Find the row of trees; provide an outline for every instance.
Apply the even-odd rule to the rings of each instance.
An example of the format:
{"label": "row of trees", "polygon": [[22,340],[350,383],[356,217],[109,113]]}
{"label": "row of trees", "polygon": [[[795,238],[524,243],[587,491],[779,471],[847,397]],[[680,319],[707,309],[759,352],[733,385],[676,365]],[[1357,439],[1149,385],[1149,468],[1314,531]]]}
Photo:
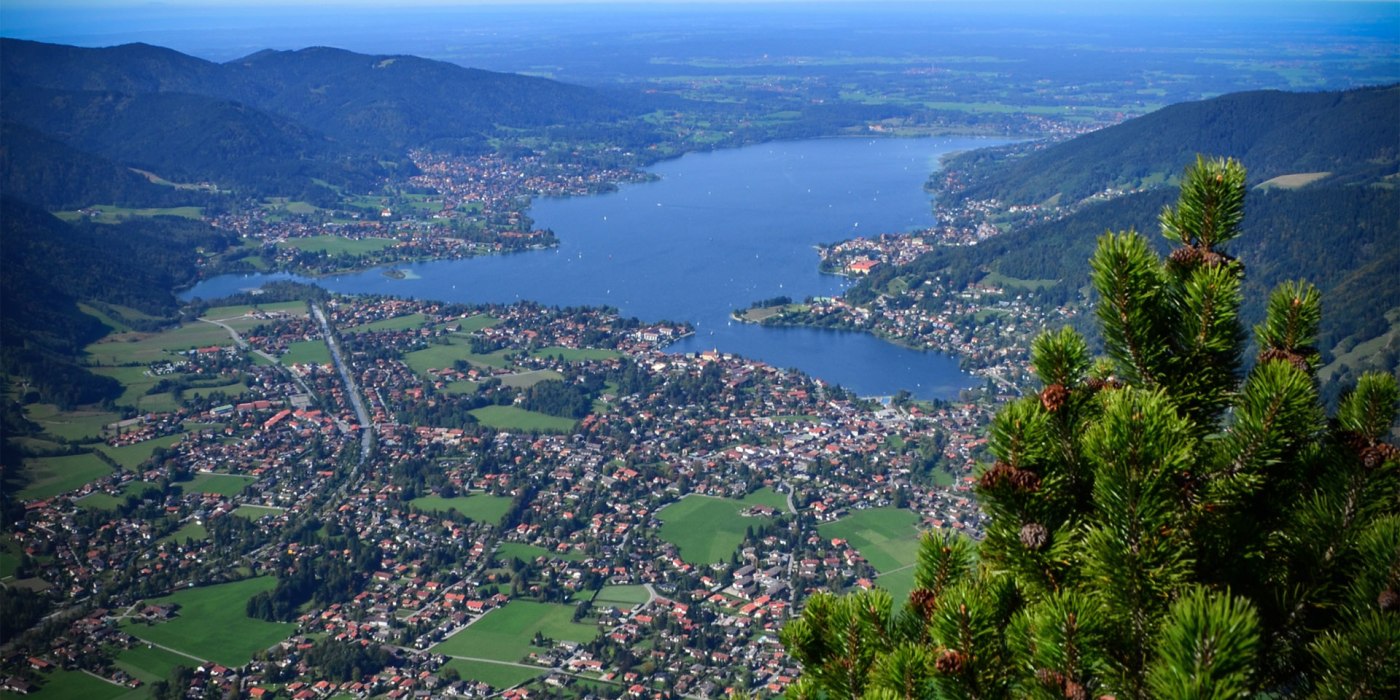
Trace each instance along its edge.
{"label": "row of trees", "polygon": [[1225,698],[1247,696],[1394,697],[1400,682],[1400,452],[1389,442],[1400,393],[1391,375],[1364,375],[1330,420],[1321,407],[1316,380],[1319,294],[1307,283],[1284,283],[1268,298],[1266,318],[1253,334],[1258,353],[1252,368],[1241,377],[1244,334],[1239,318],[1243,269],[1223,248],[1240,232],[1246,172],[1236,161],[1198,159],[1185,175],[1180,200],[1160,214],[1161,229],[1176,247],[1163,261],[1133,232],[1103,235],[1091,264],[1107,358],[1093,359],[1083,338],[1070,329],[1046,333],[1034,343],[1032,366],[1045,388],[1003,408],[990,427],[989,446],[996,461],[980,473],[977,491],[991,522],[980,545],[956,536],[929,535],[923,540],[913,594],[900,609],[882,589],[839,597],[819,593],[782,633],[783,642],[806,669],[790,698],[857,697]]}

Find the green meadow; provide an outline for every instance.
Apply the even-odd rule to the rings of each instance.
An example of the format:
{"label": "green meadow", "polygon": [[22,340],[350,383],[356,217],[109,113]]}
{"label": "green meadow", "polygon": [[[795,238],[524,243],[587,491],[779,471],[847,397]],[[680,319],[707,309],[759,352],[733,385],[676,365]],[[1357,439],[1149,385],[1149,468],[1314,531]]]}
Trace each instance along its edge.
{"label": "green meadow", "polygon": [[448,498],[438,496],[427,496],[414,499],[409,502],[413,507],[425,512],[455,512],[476,522],[497,524],[510,508],[512,499],[502,496],[494,496],[486,494],[475,494]]}
{"label": "green meadow", "polygon": [[127,632],[147,641],[165,646],[195,657],[234,667],[245,665],[255,652],[265,649],[284,639],[296,629],[295,624],[267,622],[248,617],[245,613],[246,602],[255,594],[273,589],[276,585],[275,577],[258,577],[230,583],[182,590],[171,595],[146,601],[155,604],[174,603],[180,605],[179,614],[174,619],[152,625],[132,623],[125,626]]}
{"label": "green meadow", "polygon": [[516,406],[487,406],[469,411],[481,424],[500,430],[508,431],[566,433],[574,429],[576,421],[572,419],[553,416],[520,408]]}
{"label": "green meadow", "polygon": [[727,560],[742,542],[748,528],[771,522],[767,517],[744,517],[739,514],[750,505],[770,505],[768,496],[752,497],[743,501],[699,495],[691,495],[665,507],[656,514],[663,524],[658,533],[661,538],[677,546],[683,560],[695,565],[709,564]]}
{"label": "green meadow", "polygon": [[892,593],[898,601],[906,598],[913,585],[912,565],[916,563],[919,547],[918,515],[911,511],[892,507],[858,510],[834,522],[822,524],[818,528],[822,537],[846,539],[880,574],[877,582]]}
{"label": "green meadow", "polygon": [[112,469],[94,454],[86,453],[71,456],[31,458],[23,461],[27,485],[16,496],[20,501],[51,498],[75,490],[92,481],[112,473]]}
{"label": "green meadow", "polygon": [[529,644],[537,631],[552,639],[585,643],[594,639],[599,633],[595,626],[571,622],[575,606],[518,600],[513,600],[503,607],[490,611],[470,626],[432,648],[432,652],[451,656],[474,657],[515,662],[525,658],[532,651],[542,651]]}

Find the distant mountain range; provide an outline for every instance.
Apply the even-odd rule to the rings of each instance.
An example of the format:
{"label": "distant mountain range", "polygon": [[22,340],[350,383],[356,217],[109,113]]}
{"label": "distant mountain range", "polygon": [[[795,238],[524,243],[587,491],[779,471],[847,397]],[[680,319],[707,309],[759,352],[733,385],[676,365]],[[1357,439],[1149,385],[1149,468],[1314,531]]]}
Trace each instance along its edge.
{"label": "distant mountain range", "polygon": [[[404,149],[425,145],[481,149],[499,129],[532,129],[613,121],[646,110],[640,98],[609,94],[545,79],[477,70],[410,56],[369,56],[331,48],[260,52],[221,65],[159,47],[139,43],[107,48],[83,48],[0,38],[0,119],[35,131],[75,151],[97,156],[92,169],[108,167],[101,160],[151,171],[171,181],[207,181],[251,191],[293,194],[315,179],[361,189],[395,163],[403,164]],[[28,182],[27,194],[46,205],[69,200],[68,193],[40,188],[47,178],[12,171],[30,168],[51,169],[28,158],[34,149],[8,153],[7,179]],[[149,204],[160,195],[127,189],[128,204]]]}
{"label": "distant mountain range", "polygon": [[[1011,278],[1057,281],[1039,293],[1055,304],[1081,297],[1088,290],[1088,260],[1104,231],[1136,229],[1166,251],[1169,244],[1158,234],[1157,214],[1176,199],[1175,181],[1198,153],[1239,158],[1248,169],[1252,188],[1246,202],[1244,234],[1228,251],[1247,265],[1244,313],[1249,324],[1259,321],[1268,291],[1284,280],[1307,279],[1323,291],[1324,311],[1321,344],[1330,363],[1321,374],[1333,389],[1364,369],[1400,370],[1400,135],[1400,85],[1340,92],[1305,93],[1249,92],[1178,105],[1042,149],[992,149],[961,154],[948,163],[966,178],[966,189],[942,194],[941,207],[969,200],[995,198],[1006,204],[1082,204],[1065,219],[1027,226],[971,246],[941,248],[906,266],[885,268],[863,280],[847,294],[854,301],[869,301],[898,276],[911,286],[938,275],[969,283],[994,272]],[[1110,189],[1145,189],[1103,201],[1082,201]]]}

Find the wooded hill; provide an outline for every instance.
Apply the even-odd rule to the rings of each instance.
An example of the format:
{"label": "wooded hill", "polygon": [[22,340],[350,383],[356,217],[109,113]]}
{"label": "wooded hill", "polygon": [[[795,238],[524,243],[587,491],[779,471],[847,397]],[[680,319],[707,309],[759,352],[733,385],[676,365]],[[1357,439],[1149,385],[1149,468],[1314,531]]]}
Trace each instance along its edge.
{"label": "wooded hill", "polygon": [[1249,168],[1249,184],[1256,185],[1280,176],[1301,173],[1329,173],[1317,185],[1363,184],[1396,174],[1400,153],[1400,85],[1337,92],[1295,93],[1272,91],[1234,93],[1207,100],[1179,104],[1046,148],[1026,149],[1023,145],[969,153],[950,159],[947,166],[967,174],[966,189],[938,193],[949,206],[968,199],[998,199],[1007,204],[1071,204],[1110,188],[1125,190],[1173,185],[1198,152],[1239,158]]}
{"label": "wooded hill", "polygon": [[[138,43],[108,48],[84,48],[0,38],[0,119],[34,130],[77,151],[153,172],[171,181],[206,181],[263,194],[295,194],[314,179],[361,189],[394,166],[405,167],[404,149],[427,145],[480,148],[502,129],[532,129],[613,121],[648,110],[640,97],[610,94],[539,78],[477,70],[410,56],[371,56],[330,48],[259,52],[221,65],[163,48]],[[9,154],[6,177],[34,184],[49,180],[23,171],[47,166],[26,151]],[[43,205],[70,199],[61,192],[31,190]],[[131,190],[127,204],[153,204]]]}
{"label": "wooded hill", "polygon": [[[898,277],[914,286],[939,274],[965,284],[994,272],[1015,279],[1057,281],[1036,295],[1055,305],[1087,296],[1088,270],[1085,263],[1103,232],[1133,229],[1147,234],[1164,254],[1169,244],[1158,235],[1158,215],[1176,192],[1165,182],[1176,179],[1198,153],[1239,158],[1249,170],[1251,189],[1246,199],[1245,235],[1227,251],[1241,260],[1248,270],[1243,315],[1250,325],[1262,318],[1262,300],[1279,281],[1306,278],[1323,291],[1324,323],[1319,344],[1327,361],[1341,360],[1320,373],[1325,382],[1343,383],[1363,369],[1400,370],[1400,207],[1400,193],[1396,189],[1400,157],[1400,86],[1342,92],[1299,94],[1254,91],[1176,106],[1053,146],[1010,156],[1006,149],[965,153],[950,162],[973,182],[966,190],[937,202],[943,208],[967,199],[997,197],[1007,204],[1079,199],[1112,187],[1139,186],[1149,181],[1164,183],[1160,187],[1082,206],[1066,218],[1013,230],[974,246],[938,249],[907,266],[879,269],[847,293],[852,302],[866,303]],[[1278,187],[1268,181],[1285,174],[1317,171],[1333,173],[1307,184]]]}

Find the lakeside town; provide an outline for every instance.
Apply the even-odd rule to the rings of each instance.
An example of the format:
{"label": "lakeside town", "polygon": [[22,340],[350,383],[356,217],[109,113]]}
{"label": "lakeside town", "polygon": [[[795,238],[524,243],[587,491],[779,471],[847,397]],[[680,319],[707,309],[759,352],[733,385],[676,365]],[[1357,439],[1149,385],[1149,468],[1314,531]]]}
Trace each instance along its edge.
{"label": "lakeside town", "polygon": [[[717,351],[672,355],[664,347],[692,330],[680,323],[641,323],[606,309],[553,309],[532,304],[472,306],[390,298],[254,295],[220,307],[196,309],[200,319],[160,333],[118,333],[88,349],[96,370],[123,381],[137,410],[98,425],[67,453],[41,459],[85,461],[94,477],[72,488],[29,489],[24,519],[2,537],[18,580],[54,602],[47,622],[11,644],[3,666],[10,691],[33,689],[52,673],[78,673],[166,697],[496,696],[717,697],[740,691],[777,695],[800,673],[778,643],[778,631],[813,591],[880,587],[907,598],[922,531],[979,536],[983,520],[971,491],[990,416],[1027,379],[1023,349],[1049,318],[1006,288],[986,284],[957,290],[937,280],[916,290],[919,304],[858,306],[836,297],[784,308],[782,322],[869,331],[895,341],[957,354],[987,384],[954,403],[864,399],[801,374]],[[638,175],[635,171],[578,171],[541,162],[417,155],[415,185],[442,194],[383,203],[379,216],[340,222],[322,212],[255,212],[214,222],[260,246],[265,264],[320,271],[426,257],[504,252],[503,244],[548,245],[553,233],[530,230],[523,204],[530,195],[594,192]],[[946,231],[851,240],[822,250],[824,262],[851,276],[910,261],[933,246],[962,241]],[[231,620],[250,627],[242,644],[214,645],[190,631],[209,598],[232,600]],[[386,247],[311,253],[288,243],[330,239],[395,241]],[[454,232],[487,223],[495,243],[468,244]]]}
{"label": "lakeside town", "polygon": [[[132,686],[141,681],[121,660],[135,651],[161,649],[192,669],[184,694],[405,696],[420,691],[478,696],[505,690],[473,677],[494,664],[551,688],[617,689],[619,695],[716,697],[738,688],[777,693],[798,673],[777,642],[776,631],[809,592],[881,585],[899,573],[881,569],[848,538],[827,536],[829,526],[863,513],[909,513],[903,534],[913,543],[922,528],[978,533],[981,520],[969,488],[988,408],[971,405],[880,405],[790,371],[718,352],[666,355],[662,346],[688,330],[675,324],[643,325],[602,309],[568,313],[533,305],[466,307],[394,299],[334,298],[324,301],[222,306],[204,318],[242,331],[217,344],[168,354],[147,371],[236,377],[244,392],[192,398],[170,413],[153,412],[104,428],[105,442],[92,453],[121,467],[81,488],[25,502],[26,516],[6,537],[22,550],[26,580],[41,581],[63,601],[47,626],[26,636],[5,663],[12,691],[33,684],[22,676],[56,666]],[[291,605],[287,618],[265,612],[281,641],[221,659],[200,657],[161,634],[162,625],[180,625],[182,608],[167,591],[209,591],[251,584],[266,606]],[[549,639],[518,658],[476,657],[471,636],[512,607],[568,613],[570,638]],[[306,661],[322,645],[386,650],[382,669],[351,681]],[[746,529],[697,538],[685,511],[691,503],[720,508]],[[580,420],[547,414],[548,397],[573,389],[591,403]],[[329,337],[342,349],[305,362],[284,360]],[[292,591],[284,582],[318,570],[312,591]],[[156,442],[139,463],[125,455]],[[476,419],[452,419],[460,408]]]}

